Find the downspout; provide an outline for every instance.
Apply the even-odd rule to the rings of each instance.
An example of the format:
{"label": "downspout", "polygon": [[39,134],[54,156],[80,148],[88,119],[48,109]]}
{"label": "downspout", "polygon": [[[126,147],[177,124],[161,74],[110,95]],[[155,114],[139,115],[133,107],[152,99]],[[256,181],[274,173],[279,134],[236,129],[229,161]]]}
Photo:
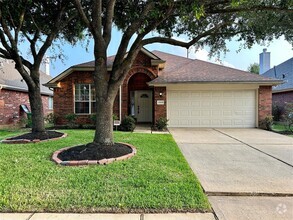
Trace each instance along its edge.
{"label": "downspout", "polygon": [[122,109],[121,111],[122,107],[122,96],[121,87],[120,85],[119,92],[119,119],[121,123]]}

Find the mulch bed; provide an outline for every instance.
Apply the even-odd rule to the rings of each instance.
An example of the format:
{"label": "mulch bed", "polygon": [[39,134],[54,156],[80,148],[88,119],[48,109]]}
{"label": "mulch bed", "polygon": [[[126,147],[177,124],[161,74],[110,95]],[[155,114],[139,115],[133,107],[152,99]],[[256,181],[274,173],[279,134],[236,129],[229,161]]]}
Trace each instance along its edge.
{"label": "mulch bed", "polygon": [[75,160],[100,160],[106,158],[106,159],[110,158],[114,158],[122,156],[128,154],[132,152],[132,149],[125,145],[120,143],[115,143],[115,144],[111,146],[99,145],[93,143],[89,143],[89,144],[77,146],[66,150],[62,152],[58,155],[58,158],[64,161]]}
{"label": "mulch bed", "polygon": [[62,138],[68,136],[64,133],[63,133],[55,131],[45,131],[47,132],[37,133],[32,133],[32,132],[9,138],[6,139],[1,142],[4,143],[15,144],[26,143],[30,143],[44,141],[50,140],[54,140]]}
{"label": "mulch bed", "polygon": [[111,146],[104,145],[100,145],[95,143],[87,143],[89,144],[70,147],[64,148],[57,151],[53,153],[52,160],[61,165],[73,166],[86,165],[107,164],[111,163],[115,161],[124,160],[128,159],[132,157],[136,154],[136,149],[132,145],[124,143],[115,143]]}

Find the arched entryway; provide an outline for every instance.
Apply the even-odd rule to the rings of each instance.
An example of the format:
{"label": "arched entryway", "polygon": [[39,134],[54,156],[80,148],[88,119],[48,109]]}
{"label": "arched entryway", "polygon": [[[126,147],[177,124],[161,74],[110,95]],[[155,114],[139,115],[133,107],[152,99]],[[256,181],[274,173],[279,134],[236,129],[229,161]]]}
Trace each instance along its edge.
{"label": "arched entryway", "polygon": [[128,111],[129,115],[133,115],[137,120],[138,123],[143,123],[152,122],[153,120],[153,89],[148,86],[147,82],[151,81],[151,79],[147,74],[143,73],[135,73],[135,74],[131,76],[128,82],[128,102],[129,100],[128,107]]}

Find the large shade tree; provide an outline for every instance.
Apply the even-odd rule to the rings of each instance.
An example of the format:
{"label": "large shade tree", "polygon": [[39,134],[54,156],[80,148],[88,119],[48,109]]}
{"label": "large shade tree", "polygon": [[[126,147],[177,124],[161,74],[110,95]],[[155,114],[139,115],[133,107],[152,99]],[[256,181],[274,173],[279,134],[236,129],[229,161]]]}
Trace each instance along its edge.
{"label": "large shade tree", "polygon": [[[36,135],[41,135],[45,132],[43,107],[40,90],[40,67],[46,52],[57,38],[64,38],[72,42],[76,40],[81,32],[81,26],[79,26],[78,14],[70,1],[62,0],[2,0],[0,4],[0,57],[15,61],[15,67],[26,83],[28,87],[30,104],[32,115],[32,132]],[[28,46],[28,51],[21,46],[23,44]],[[28,52],[30,56],[24,56]]]}
{"label": "large shade tree", "polygon": [[[293,39],[293,7],[292,0],[201,0],[164,0],[160,1],[150,0],[72,0],[75,4],[80,16],[94,40],[94,52],[95,60],[94,81],[96,93],[96,129],[94,143],[106,145],[113,145],[112,109],[114,100],[118,90],[141,48],[146,45],[154,43],[164,43],[188,48],[193,45],[197,47],[206,45],[210,47],[210,52],[214,54],[226,50],[226,41],[233,38],[244,43],[244,46],[250,47],[255,43],[276,38],[284,35],[286,39],[292,43]],[[111,72],[107,72],[107,49],[112,38],[112,30],[115,25],[123,34],[113,63]],[[186,42],[178,40],[179,35],[185,36]]]}

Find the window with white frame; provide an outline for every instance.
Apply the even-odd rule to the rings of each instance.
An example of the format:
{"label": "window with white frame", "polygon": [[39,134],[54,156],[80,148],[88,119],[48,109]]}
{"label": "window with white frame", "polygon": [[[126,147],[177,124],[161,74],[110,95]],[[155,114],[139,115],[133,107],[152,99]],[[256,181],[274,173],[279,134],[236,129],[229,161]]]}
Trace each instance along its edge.
{"label": "window with white frame", "polygon": [[95,98],[95,90],[93,85],[91,84],[75,84],[75,113],[78,114],[90,114],[94,112],[95,112],[95,107],[96,103]]}
{"label": "window with white frame", "polygon": [[53,109],[53,97],[49,97],[48,100],[48,109],[51,110]]}

